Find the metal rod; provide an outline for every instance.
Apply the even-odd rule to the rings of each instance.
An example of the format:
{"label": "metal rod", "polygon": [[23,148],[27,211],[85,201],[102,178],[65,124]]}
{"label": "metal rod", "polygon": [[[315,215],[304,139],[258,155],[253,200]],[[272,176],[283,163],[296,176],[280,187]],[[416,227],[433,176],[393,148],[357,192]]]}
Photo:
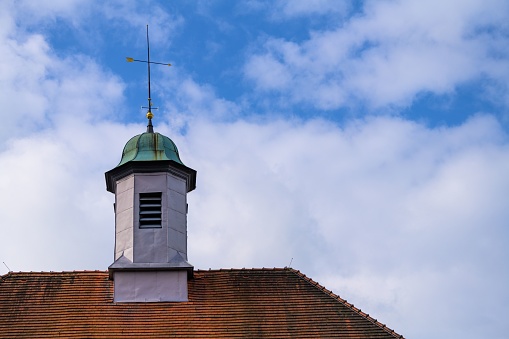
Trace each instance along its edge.
{"label": "metal rod", "polygon": [[147,54],[148,76],[148,100],[149,112],[151,111],[150,107],[152,106],[151,103],[151,87],[150,68],[150,53],[149,40],[148,23],[146,27],[147,41]]}
{"label": "metal rod", "polygon": [[5,262],[3,262],[3,263],[10,273],[11,272],[12,272]]}
{"label": "metal rod", "polygon": [[[143,60],[135,59],[130,57],[126,57],[126,62],[135,62],[133,61],[147,63],[148,85],[148,98],[147,117],[148,119],[147,132],[153,133],[153,128],[152,121],[153,115],[152,111],[151,90],[151,75],[150,64],[156,64],[168,66],[172,66],[170,63],[150,62],[150,49],[149,36],[148,23],[146,26],[147,51],[147,61]],[[143,105],[142,108],[146,108]]]}

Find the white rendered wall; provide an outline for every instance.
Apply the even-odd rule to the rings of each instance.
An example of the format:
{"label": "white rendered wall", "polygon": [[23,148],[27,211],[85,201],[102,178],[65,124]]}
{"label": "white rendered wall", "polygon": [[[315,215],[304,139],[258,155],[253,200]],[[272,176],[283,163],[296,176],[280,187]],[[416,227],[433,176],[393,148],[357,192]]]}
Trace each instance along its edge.
{"label": "white rendered wall", "polygon": [[116,182],[115,207],[115,260],[117,260],[122,254],[131,261],[133,261],[133,242],[134,210],[134,175],[130,175]]}
{"label": "white rendered wall", "polygon": [[167,173],[168,210],[167,208],[168,218],[168,259],[171,260],[178,252],[186,262],[187,260],[187,189],[185,180]]}
{"label": "white rendered wall", "polygon": [[[169,173],[144,173],[134,174],[122,179],[117,182],[115,221],[116,225],[115,260],[119,258],[122,254],[134,263],[167,263],[178,253],[187,261],[187,218],[186,181]],[[139,228],[139,193],[162,192],[162,228]]]}
{"label": "white rendered wall", "polygon": [[172,301],[180,302],[184,301],[188,301],[187,278],[187,271],[140,271],[136,272],[114,272],[114,302],[149,302]]}

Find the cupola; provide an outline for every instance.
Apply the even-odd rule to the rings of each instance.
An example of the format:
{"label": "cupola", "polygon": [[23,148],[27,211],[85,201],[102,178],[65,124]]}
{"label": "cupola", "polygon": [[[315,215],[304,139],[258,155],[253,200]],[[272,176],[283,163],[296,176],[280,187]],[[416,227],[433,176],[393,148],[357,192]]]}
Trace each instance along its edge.
{"label": "cupola", "polygon": [[170,138],[158,133],[146,132],[131,138],[124,147],[120,163],[113,169],[105,173],[107,190],[115,194],[115,239],[114,262],[109,268],[110,276],[114,281],[114,301],[119,302],[176,301],[187,301],[187,279],[192,276],[193,266],[187,262],[187,193],[193,190],[196,184],[196,171],[184,165],[181,160],[176,145]]}
{"label": "cupola", "polygon": [[142,62],[148,65],[148,98],[147,115],[148,123],[146,132],[133,137],[125,144],[120,162],[116,167],[105,173],[107,190],[115,194],[115,233],[114,262],[109,267],[110,278],[114,279],[114,302],[188,301],[187,279],[193,275],[193,266],[187,262],[187,193],[196,188],[196,171],[184,165],[180,158],[177,147],[171,139],[154,131],[152,123],[153,118],[150,85],[150,64],[172,65],[150,61],[150,54],[147,24],[147,60],[140,60],[128,57],[127,62]]}

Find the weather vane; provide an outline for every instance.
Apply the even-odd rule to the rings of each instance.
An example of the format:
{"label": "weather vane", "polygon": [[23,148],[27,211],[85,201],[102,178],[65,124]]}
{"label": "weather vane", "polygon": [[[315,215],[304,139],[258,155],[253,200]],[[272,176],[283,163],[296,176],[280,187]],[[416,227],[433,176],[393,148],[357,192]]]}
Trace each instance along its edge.
{"label": "weather vane", "polygon": [[126,57],[127,62],[142,62],[147,64],[148,70],[148,107],[142,106],[148,110],[146,116],[148,120],[147,132],[153,133],[153,129],[152,120],[153,116],[152,109],[159,109],[155,107],[152,107],[151,90],[150,66],[150,64],[156,64],[170,66],[172,65],[169,63],[163,63],[150,61],[150,49],[149,40],[148,25],[146,26],[147,50],[147,60],[140,60],[129,57]]}

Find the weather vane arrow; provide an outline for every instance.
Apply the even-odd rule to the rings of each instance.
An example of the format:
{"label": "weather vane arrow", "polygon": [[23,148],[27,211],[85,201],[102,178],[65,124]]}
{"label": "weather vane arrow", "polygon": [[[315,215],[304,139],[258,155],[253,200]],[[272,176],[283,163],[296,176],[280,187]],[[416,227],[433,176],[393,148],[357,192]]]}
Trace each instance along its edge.
{"label": "weather vane arrow", "polygon": [[127,62],[141,62],[147,64],[148,72],[148,107],[142,106],[142,108],[146,108],[148,110],[146,116],[149,121],[147,127],[147,132],[153,133],[153,129],[152,120],[153,116],[152,109],[159,109],[155,107],[152,107],[151,90],[151,79],[150,64],[156,64],[160,65],[171,66],[171,63],[166,63],[156,62],[150,61],[150,50],[149,39],[148,24],[146,27],[147,51],[147,60],[140,60],[129,57],[125,57]]}

